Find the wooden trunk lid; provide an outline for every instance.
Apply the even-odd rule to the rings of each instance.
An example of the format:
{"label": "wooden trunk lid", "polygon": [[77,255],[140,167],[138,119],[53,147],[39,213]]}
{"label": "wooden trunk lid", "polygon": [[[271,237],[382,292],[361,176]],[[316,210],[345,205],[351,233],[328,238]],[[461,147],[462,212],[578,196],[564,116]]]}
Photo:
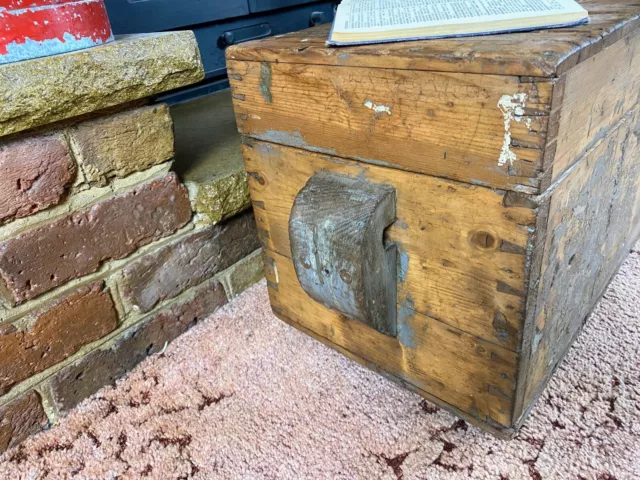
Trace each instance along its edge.
{"label": "wooden trunk lid", "polygon": [[577,0],[589,13],[590,20],[588,24],[565,28],[508,34],[379,44],[334,48],[325,47],[330,25],[326,25],[256,41],[249,42],[229,48],[228,58],[233,60],[260,61],[297,64],[387,68],[425,71],[547,77],[556,77],[624,37],[638,27],[640,7],[636,0]]}

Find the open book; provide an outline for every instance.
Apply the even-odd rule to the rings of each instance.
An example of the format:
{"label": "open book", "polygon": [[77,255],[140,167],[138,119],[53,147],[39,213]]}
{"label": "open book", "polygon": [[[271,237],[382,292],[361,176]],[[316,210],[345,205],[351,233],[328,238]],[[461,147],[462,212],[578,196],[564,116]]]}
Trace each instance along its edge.
{"label": "open book", "polygon": [[573,0],[343,0],[338,7],[336,15],[327,44],[337,46],[410,40],[492,34],[568,26],[588,22],[588,12]]}

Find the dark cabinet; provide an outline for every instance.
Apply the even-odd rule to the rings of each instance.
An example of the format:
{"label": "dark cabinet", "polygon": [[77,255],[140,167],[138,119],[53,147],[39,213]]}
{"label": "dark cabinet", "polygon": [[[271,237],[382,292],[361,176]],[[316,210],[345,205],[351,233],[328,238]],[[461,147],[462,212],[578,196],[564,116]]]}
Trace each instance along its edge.
{"label": "dark cabinet", "polygon": [[158,31],[174,29],[202,23],[223,20],[248,15],[250,12],[247,0],[135,0],[105,0],[113,30],[118,34]]}
{"label": "dark cabinet", "polygon": [[335,0],[131,0],[105,0],[114,34],[143,33],[159,31],[187,29],[193,30],[197,39],[203,62],[206,77],[202,83],[177,94],[173,93],[168,101],[182,101],[227,87],[224,51],[227,46],[250,40],[304,29],[310,26],[333,21]]}
{"label": "dark cabinet", "polygon": [[315,0],[248,0],[250,12],[262,12],[281,8],[294,6],[309,3],[311,3]]}

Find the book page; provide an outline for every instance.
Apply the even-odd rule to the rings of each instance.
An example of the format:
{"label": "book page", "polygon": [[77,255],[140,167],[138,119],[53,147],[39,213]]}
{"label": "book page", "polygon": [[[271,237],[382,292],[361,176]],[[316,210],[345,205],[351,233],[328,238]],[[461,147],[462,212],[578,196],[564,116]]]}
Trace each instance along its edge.
{"label": "book page", "polygon": [[363,31],[372,32],[393,29],[406,29],[424,26],[453,24],[468,21],[480,21],[501,20],[583,11],[582,7],[572,0],[344,0],[338,8],[334,28],[338,31]]}

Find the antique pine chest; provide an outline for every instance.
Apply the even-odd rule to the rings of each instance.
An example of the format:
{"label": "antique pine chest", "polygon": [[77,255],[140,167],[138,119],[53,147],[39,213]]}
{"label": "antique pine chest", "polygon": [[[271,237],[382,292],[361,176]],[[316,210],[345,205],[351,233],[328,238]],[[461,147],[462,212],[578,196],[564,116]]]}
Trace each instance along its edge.
{"label": "antique pine chest", "polygon": [[254,211],[264,249],[265,270],[273,310],[280,319],[491,432],[507,437],[517,431],[611,279],[640,235],[640,4],[633,0],[581,2],[590,13],[590,23],[578,27],[513,34],[338,48],[325,47],[328,25],[228,48],[228,69]]}

